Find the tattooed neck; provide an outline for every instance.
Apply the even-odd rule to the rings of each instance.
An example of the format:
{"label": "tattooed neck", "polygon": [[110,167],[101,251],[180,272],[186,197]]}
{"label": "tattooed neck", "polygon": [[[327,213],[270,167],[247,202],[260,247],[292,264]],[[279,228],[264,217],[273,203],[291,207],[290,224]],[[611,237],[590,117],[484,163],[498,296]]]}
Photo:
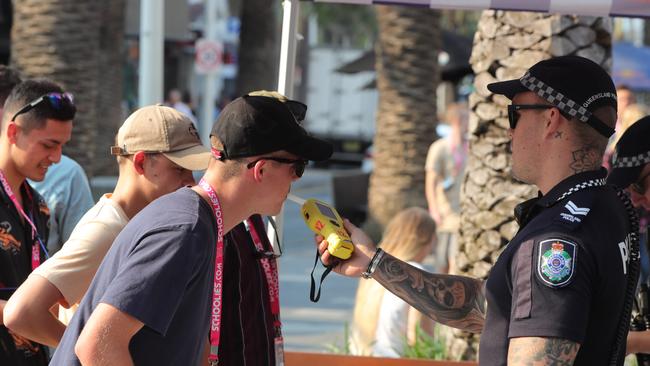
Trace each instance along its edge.
{"label": "tattooed neck", "polygon": [[592,146],[585,146],[581,148],[572,152],[573,161],[571,163],[569,167],[573,170],[574,174],[597,169],[601,165],[602,161],[602,154],[599,153],[597,149]]}
{"label": "tattooed neck", "polygon": [[426,315],[440,323],[471,332],[478,333],[482,331],[485,318],[486,306],[483,281],[469,277],[428,273],[397,259],[386,253],[372,276],[378,282],[390,291]]}

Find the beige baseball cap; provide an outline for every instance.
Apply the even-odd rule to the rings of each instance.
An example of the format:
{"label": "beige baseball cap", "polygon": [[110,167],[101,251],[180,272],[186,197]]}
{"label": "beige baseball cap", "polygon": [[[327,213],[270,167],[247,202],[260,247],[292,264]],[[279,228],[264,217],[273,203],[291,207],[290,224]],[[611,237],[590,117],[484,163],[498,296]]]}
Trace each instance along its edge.
{"label": "beige baseball cap", "polygon": [[210,159],[210,150],[202,145],[197,130],[189,118],[175,109],[162,105],[153,105],[140,108],[131,114],[119,129],[116,142],[118,146],[111,146],[111,155],[130,155],[140,151],[151,153],[161,153],[173,162],[184,168],[191,170],[206,170]]}

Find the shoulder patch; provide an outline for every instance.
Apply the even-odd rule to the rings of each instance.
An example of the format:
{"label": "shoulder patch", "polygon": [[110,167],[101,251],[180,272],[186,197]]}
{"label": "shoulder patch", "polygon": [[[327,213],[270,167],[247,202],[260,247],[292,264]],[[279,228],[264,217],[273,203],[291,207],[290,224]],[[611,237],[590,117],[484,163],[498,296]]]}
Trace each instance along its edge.
{"label": "shoulder patch", "polygon": [[568,284],[571,280],[574,273],[578,247],[576,243],[560,239],[547,239],[538,242],[538,255],[536,272],[541,281],[547,286],[554,288],[559,288]]}

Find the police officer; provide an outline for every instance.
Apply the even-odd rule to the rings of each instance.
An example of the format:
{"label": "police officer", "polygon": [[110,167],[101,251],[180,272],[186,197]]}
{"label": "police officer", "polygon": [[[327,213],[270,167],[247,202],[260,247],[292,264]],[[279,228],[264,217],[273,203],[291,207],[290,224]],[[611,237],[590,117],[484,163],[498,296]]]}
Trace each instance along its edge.
{"label": "police officer", "polygon": [[[613,168],[607,179],[608,183],[616,185],[622,188],[627,188],[633,205],[645,211],[646,217],[641,218],[641,237],[645,239],[640,245],[648,245],[648,228],[647,213],[650,209],[650,116],[645,116],[630,126],[621,137],[616,146],[616,152],[613,164]],[[630,332],[627,341],[627,353],[650,353],[650,331],[643,332]]]}
{"label": "police officer", "polygon": [[[607,363],[621,365],[638,262],[631,266],[630,244],[633,239],[635,217],[624,194],[605,184],[606,171],[601,167],[602,156],[616,120],[616,90],[610,77],[598,64],[578,56],[564,56],[536,63],[521,78],[487,85],[489,90],[512,100],[508,113],[512,143],[512,173],[517,180],[538,186],[539,197],[521,203],[514,211],[521,228],[495,263],[486,282],[472,278],[427,273],[412,267],[377,249],[364,233],[349,223],[345,223],[356,246],[353,256],[335,267],[336,271],[345,275],[371,277],[438,322],[473,332],[482,332],[479,359],[480,365],[530,364],[535,360],[543,364],[597,365]],[[319,247],[324,263],[331,264],[335,261],[326,250],[327,242],[321,241]]]}

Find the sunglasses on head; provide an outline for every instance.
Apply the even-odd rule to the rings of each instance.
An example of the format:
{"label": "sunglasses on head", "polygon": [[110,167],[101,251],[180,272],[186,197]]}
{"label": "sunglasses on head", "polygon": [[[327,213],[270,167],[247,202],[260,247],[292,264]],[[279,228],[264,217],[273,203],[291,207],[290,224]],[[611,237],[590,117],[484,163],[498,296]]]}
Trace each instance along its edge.
{"label": "sunglasses on head", "polygon": [[275,157],[261,157],[254,161],[247,164],[247,168],[249,169],[253,168],[256,163],[262,160],[269,160],[277,162],[283,164],[288,164],[292,165],[296,176],[300,178],[303,174],[308,161],[303,159],[290,159]]}
{"label": "sunglasses on head", "polygon": [[70,105],[74,105],[74,99],[72,94],[67,92],[61,93],[56,92],[52,92],[41,96],[27,104],[18,110],[14,115],[11,120],[13,122],[20,115],[28,112],[46,100],[53,109],[58,110],[62,108],[65,104]]}
{"label": "sunglasses on head", "polygon": [[650,171],[642,176],[634,183],[630,184],[630,189],[637,193],[637,194],[644,195],[647,188],[645,184],[646,178],[648,178],[649,175],[650,177]]}
{"label": "sunglasses on head", "polygon": [[555,108],[555,106],[546,104],[512,104],[508,106],[508,113],[509,125],[511,129],[515,129],[518,121],[520,117],[520,113],[517,111],[529,109],[538,110],[544,109]]}

